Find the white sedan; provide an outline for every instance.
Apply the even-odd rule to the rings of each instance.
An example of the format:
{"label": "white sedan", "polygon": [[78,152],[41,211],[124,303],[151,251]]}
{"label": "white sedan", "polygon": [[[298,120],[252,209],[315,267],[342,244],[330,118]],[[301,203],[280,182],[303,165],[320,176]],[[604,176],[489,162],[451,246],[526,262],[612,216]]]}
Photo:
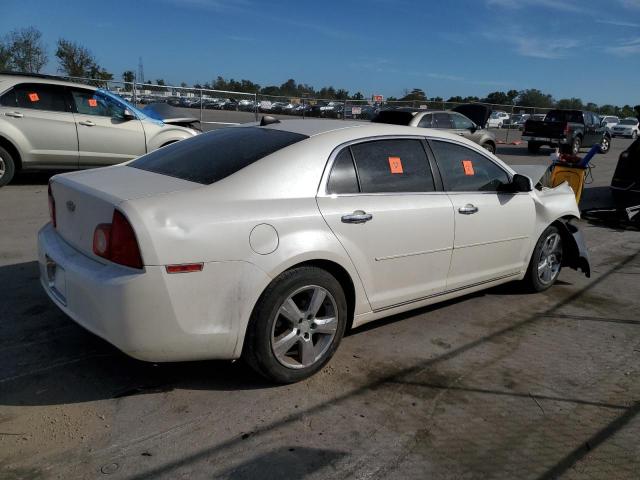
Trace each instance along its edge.
{"label": "white sedan", "polygon": [[347,328],[514,280],[523,280],[536,292],[554,284],[563,265],[589,273],[588,257],[575,221],[579,215],[574,195],[567,183],[552,190],[540,187],[473,142],[441,131],[382,124],[324,120],[277,120],[266,117],[262,123],[213,131],[152,152],[126,164],[54,176],[49,184],[51,221],[39,231],[39,258],[42,285],[55,304],[81,325],[133,357],[153,362],[243,358],[261,374],[278,382],[294,382],[314,374],[330,360]]}

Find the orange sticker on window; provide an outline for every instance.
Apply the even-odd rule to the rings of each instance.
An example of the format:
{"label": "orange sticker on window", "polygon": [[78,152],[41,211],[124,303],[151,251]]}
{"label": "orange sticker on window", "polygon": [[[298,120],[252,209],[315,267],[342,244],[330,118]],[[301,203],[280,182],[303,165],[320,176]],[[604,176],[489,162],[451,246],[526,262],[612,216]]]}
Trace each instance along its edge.
{"label": "orange sticker on window", "polygon": [[462,162],[464,170],[465,175],[469,176],[473,176],[475,174],[474,171],[473,164],[471,160],[462,160]]}
{"label": "orange sticker on window", "polygon": [[33,102],[37,102],[41,99],[39,99],[39,95],[36,93],[29,93],[28,96],[30,101]]}
{"label": "orange sticker on window", "polygon": [[97,107],[97,100],[92,98],[90,99],[88,99],[88,105],[91,107]]}
{"label": "orange sticker on window", "polygon": [[403,173],[403,169],[400,157],[388,157],[389,164],[391,173],[394,174],[401,174]]}

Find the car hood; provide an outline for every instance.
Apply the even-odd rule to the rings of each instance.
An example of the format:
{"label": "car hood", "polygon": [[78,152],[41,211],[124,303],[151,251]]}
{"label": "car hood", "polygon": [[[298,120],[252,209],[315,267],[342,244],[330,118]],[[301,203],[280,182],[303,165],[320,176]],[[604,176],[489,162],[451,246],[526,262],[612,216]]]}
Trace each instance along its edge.
{"label": "car hood", "polygon": [[534,185],[538,183],[542,178],[548,170],[548,166],[544,165],[511,165],[511,168],[517,173],[529,177]]}
{"label": "car hood", "polygon": [[451,110],[461,114],[465,116],[471,120],[480,127],[484,127],[489,119],[491,113],[491,109],[485,105],[475,104],[464,104],[456,107]]}
{"label": "car hood", "polygon": [[149,105],[142,109],[142,112],[149,117],[163,122],[163,123],[181,126],[189,128],[194,128],[200,131],[200,128],[194,124],[199,124],[200,122],[198,118],[184,116],[178,108],[165,103],[155,103]]}

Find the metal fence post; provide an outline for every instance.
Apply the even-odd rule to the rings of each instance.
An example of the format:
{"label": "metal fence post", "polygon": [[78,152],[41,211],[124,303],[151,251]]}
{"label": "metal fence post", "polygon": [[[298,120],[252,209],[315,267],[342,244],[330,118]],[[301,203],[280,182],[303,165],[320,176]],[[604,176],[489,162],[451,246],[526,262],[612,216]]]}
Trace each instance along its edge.
{"label": "metal fence post", "polygon": [[201,129],[203,125],[203,91],[204,90],[200,89],[200,119]]}
{"label": "metal fence post", "polygon": [[254,94],[254,109],[255,121],[258,121],[259,114],[258,113],[258,95],[256,91]]}

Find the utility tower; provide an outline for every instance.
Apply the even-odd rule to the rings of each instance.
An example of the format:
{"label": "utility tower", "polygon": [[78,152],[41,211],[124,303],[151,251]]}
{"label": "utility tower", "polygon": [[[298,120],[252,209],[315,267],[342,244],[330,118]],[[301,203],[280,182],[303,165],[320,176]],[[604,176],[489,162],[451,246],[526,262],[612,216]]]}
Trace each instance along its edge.
{"label": "utility tower", "polygon": [[144,84],[144,73],[142,57],[139,57],[137,81],[142,84]]}

